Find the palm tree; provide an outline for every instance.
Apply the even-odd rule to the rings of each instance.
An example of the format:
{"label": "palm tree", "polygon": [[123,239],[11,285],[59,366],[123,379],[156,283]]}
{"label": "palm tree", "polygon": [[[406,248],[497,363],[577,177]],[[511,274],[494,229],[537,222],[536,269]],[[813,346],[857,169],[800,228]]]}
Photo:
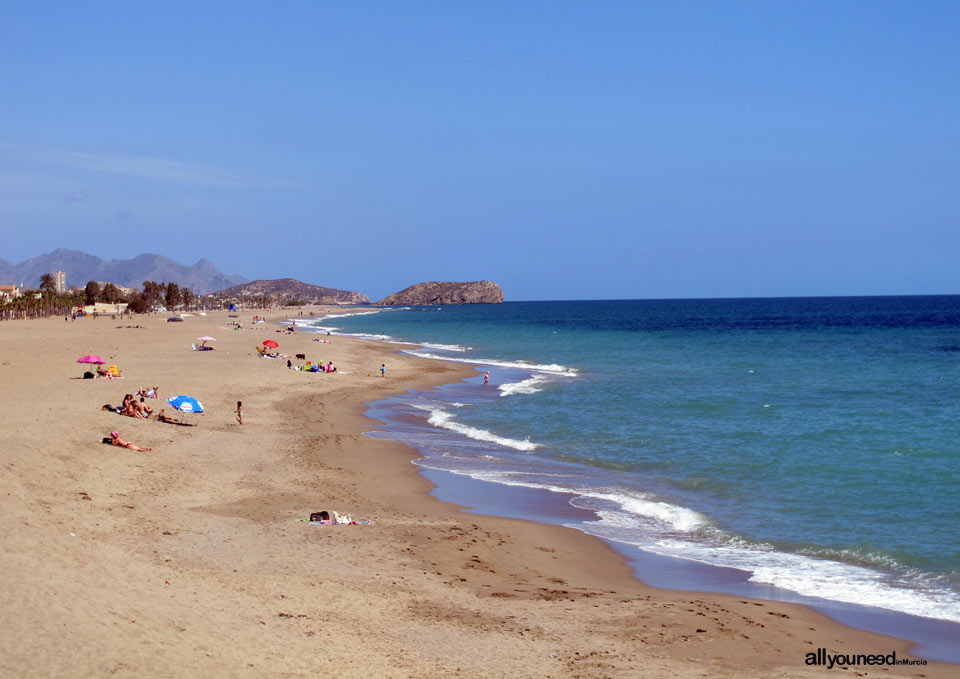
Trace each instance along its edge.
{"label": "palm tree", "polygon": [[187,311],[195,303],[196,298],[193,292],[187,287],[180,288],[180,292],[184,307]]}
{"label": "palm tree", "polygon": [[40,276],[40,284],[39,289],[43,292],[51,293],[56,291],[56,277],[50,273],[46,273]]}

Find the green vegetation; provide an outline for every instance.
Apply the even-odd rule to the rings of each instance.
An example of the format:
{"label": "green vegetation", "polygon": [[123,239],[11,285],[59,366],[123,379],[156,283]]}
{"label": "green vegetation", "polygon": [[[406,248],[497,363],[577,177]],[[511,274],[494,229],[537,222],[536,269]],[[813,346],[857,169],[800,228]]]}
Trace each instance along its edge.
{"label": "green vegetation", "polygon": [[301,299],[285,299],[280,295],[222,296],[213,298],[201,297],[187,287],[181,287],[175,282],[144,281],[142,291],[127,291],[110,282],[105,283],[102,288],[97,281],[89,281],[83,289],[74,289],[61,293],[56,292],[56,277],[48,272],[40,277],[38,289],[22,289],[20,297],[8,299],[0,298],[0,320],[6,320],[60,316],[69,316],[80,307],[100,303],[119,304],[126,303],[128,313],[139,314],[148,313],[157,308],[165,307],[168,311],[179,310],[188,311],[225,308],[232,302],[241,302],[245,309],[264,309],[280,305],[291,307],[301,307],[308,302]]}

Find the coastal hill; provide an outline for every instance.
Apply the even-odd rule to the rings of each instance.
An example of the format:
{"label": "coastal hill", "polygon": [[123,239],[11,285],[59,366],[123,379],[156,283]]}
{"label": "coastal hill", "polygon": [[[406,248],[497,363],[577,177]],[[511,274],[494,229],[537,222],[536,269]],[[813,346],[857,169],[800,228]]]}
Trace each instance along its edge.
{"label": "coastal hill", "polygon": [[474,282],[430,282],[416,284],[396,293],[392,294],[376,303],[380,305],[410,305],[483,304],[498,304],[503,302],[503,292],[499,285],[491,281],[478,281]]}
{"label": "coastal hill", "polygon": [[59,270],[65,271],[67,287],[84,287],[88,281],[104,281],[128,288],[141,289],[144,281],[175,282],[181,287],[188,287],[196,294],[204,294],[226,287],[249,281],[244,276],[223,274],[211,261],[201,259],[191,266],[185,266],[163,256],[154,254],[143,254],[131,259],[116,259],[108,261],[80,251],[60,248],[51,252],[17,264],[0,260],[0,283],[22,285],[29,288],[39,287],[41,275]]}
{"label": "coastal hill", "polygon": [[225,298],[250,297],[275,297],[282,301],[295,300],[320,304],[370,304],[369,298],[361,293],[323,287],[309,284],[290,278],[267,280],[258,280],[221,290],[215,295]]}

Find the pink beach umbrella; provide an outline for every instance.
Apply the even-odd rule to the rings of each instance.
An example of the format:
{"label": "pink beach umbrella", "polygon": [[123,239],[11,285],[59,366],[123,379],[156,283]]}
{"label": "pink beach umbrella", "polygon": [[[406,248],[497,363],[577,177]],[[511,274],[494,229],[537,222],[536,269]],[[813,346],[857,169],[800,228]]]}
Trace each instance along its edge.
{"label": "pink beach umbrella", "polygon": [[106,363],[106,361],[100,357],[95,355],[87,355],[77,359],[77,363],[81,363],[97,365],[102,365]]}

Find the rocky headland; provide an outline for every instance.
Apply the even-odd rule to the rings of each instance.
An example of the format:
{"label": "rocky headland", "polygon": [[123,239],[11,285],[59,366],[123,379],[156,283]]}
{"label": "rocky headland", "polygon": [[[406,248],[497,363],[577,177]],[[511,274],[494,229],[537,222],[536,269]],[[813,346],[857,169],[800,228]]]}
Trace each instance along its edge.
{"label": "rocky headland", "polygon": [[499,285],[491,281],[478,281],[474,282],[428,282],[415,284],[399,292],[392,294],[377,302],[380,305],[424,305],[473,304],[498,304],[503,302],[503,292]]}
{"label": "rocky headland", "polygon": [[261,297],[270,297],[280,301],[295,300],[307,303],[324,304],[369,304],[371,300],[367,296],[357,292],[334,289],[313,285],[289,278],[258,280],[219,291],[216,296],[224,298]]}

